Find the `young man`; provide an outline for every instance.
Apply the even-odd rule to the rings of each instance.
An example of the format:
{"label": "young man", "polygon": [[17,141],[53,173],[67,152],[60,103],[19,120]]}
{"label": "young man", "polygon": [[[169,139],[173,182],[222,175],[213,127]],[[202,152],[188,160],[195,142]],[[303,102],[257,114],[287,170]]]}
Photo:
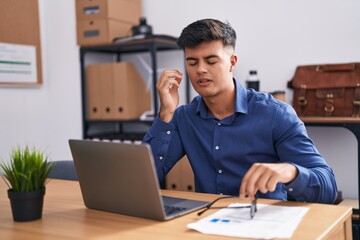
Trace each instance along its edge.
{"label": "young man", "polygon": [[201,192],[231,195],[252,196],[257,193],[259,197],[287,200],[289,195],[297,201],[332,203],[337,199],[337,189],[334,174],[309,138],[303,123],[299,119],[291,106],[276,100],[269,94],[243,88],[233,77],[233,71],[237,61],[235,53],[236,33],[229,24],[212,19],[204,19],[192,23],[183,30],[177,43],[184,50],[186,59],[186,70],[193,87],[199,95],[189,104],[178,107],[179,98],[178,89],[184,76],[179,70],[167,70],[162,73],[157,84],[157,88],[160,100],[160,111],[152,126],[144,137],[144,142],[151,144],[160,182],[176,163],[180,159],[186,154],[194,171],[196,191]]}

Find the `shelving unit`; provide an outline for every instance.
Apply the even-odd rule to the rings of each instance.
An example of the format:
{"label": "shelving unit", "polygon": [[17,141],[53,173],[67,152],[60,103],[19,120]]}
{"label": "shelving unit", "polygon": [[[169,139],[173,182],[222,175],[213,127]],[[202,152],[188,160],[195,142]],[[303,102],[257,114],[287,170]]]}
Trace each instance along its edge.
{"label": "shelving unit", "polygon": [[[353,133],[357,140],[358,158],[358,167],[357,171],[358,175],[358,199],[351,200],[351,206],[353,206],[353,217],[352,221],[353,233],[353,239],[359,239],[359,235],[360,223],[359,217],[360,201],[359,203],[360,195],[360,121],[358,118],[348,117],[301,117],[301,119],[305,124],[306,126],[329,127],[342,127],[347,129]],[[343,203],[344,206],[349,203]]]}
{"label": "shelving unit", "polygon": [[[180,50],[176,43],[176,39],[172,37],[164,35],[154,36],[150,38],[136,40],[126,41],[119,43],[115,43],[107,45],[83,47],[80,48],[81,79],[82,111],[83,135],[84,139],[92,138],[116,140],[141,140],[145,133],[152,123],[150,120],[143,121],[136,119],[124,121],[120,120],[90,120],[87,118],[86,75],[86,69],[85,60],[88,53],[111,54],[116,56],[116,61],[121,61],[121,54],[127,54],[150,53],[152,73],[152,78],[153,86],[152,90],[153,106],[153,110],[155,114],[158,112],[158,105],[156,85],[158,64],[157,63],[157,53],[161,51]],[[187,77],[186,75],[185,88],[186,102],[189,102],[190,89]]]}

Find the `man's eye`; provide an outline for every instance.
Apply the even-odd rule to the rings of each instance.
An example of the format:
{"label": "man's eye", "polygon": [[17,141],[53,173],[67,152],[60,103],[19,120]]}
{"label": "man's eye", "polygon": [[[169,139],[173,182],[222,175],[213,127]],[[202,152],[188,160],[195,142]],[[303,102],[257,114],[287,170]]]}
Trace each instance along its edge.
{"label": "man's eye", "polygon": [[208,64],[211,65],[215,64],[217,62],[215,61],[209,61]]}
{"label": "man's eye", "polygon": [[195,66],[197,62],[196,61],[192,61],[188,63],[190,66]]}

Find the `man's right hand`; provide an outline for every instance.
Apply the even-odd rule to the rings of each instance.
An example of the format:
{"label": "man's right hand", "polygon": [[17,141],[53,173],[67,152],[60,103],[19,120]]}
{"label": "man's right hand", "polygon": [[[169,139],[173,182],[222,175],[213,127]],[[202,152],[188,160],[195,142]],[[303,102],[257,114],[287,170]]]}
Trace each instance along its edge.
{"label": "man's right hand", "polygon": [[156,86],[160,100],[160,110],[159,115],[160,119],[166,122],[170,122],[177,107],[179,102],[179,95],[178,91],[183,75],[180,71],[176,70],[165,70],[161,74]]}

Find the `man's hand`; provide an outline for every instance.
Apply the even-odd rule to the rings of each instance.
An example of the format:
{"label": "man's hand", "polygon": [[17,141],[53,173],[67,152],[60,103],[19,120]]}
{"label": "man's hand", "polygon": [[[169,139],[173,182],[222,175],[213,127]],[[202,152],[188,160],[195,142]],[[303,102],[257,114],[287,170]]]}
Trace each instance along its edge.
{"label": "man's hand", "polygon": [[257,191],[264,193],[275,191],[277,183],[282,183],[286,184],[294,180],[297,176],[298,172],[297,168],[293,165],[288,163],[273,163],[269,164],[265,163],[254,163],[248,171],[243,178],[240,188],[240,196],[247,196],[245,195],[254,196]]}
{"label": "man's hand", "polygon": [[177,70],[166,70],[162,72],[162,73],[156,85],[160,100],[160,109],[159,116],[162,120],[166,122],[170,122],[177,107],[179,102],[179,98],[178,89],[180,85],[182,78],[182,73]]}

